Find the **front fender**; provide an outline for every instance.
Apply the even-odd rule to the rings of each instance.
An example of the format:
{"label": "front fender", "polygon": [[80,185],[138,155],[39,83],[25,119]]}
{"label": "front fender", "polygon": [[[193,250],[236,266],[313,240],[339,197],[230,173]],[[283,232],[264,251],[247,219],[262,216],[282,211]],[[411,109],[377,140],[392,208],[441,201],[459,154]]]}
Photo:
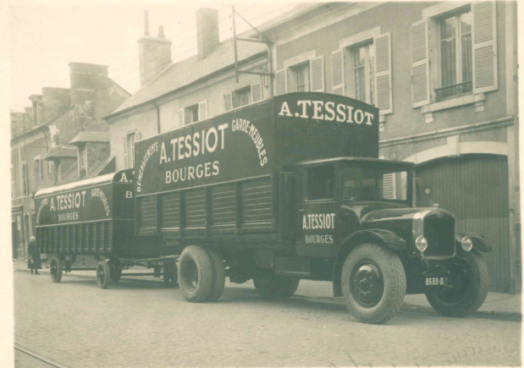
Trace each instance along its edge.
{"label": "front fender", "polygon": [[392,231],[380,229],[368,229],[355,232],[346,238],[342,243],[338,251],[333,270],[333,285],[334,297],[342,296],[340,278],[342,267],[347,256],[354,247],[360,244],[368,242],[374,242],[388,247],[398,252],[404,251],[407,247],[407,243],[405,239],[402,238]]}
{"label": "front fender", "polygon": [[343,247],[347,244],[355,243],[360,243],[364,241],[377,241],[386,245],[396,251],[402,251],[407,248],[407,244],[406,240],[402,238],[392,231],[380,229],[367,229],[355,232],[346,238],[343,242],[342,247]]}
{"label": "front fender", "polygon": [[491,246],[487,244],[484,238],[475,234],[466,232],[457,232],[455,237],[456,239],[457,245],[457,249],[462,249],[460,245],[461,241],[461,239],[465,236],[469,236],[473,243],[473,248],[478,251],[485,252],[490,252],[491,250]]}

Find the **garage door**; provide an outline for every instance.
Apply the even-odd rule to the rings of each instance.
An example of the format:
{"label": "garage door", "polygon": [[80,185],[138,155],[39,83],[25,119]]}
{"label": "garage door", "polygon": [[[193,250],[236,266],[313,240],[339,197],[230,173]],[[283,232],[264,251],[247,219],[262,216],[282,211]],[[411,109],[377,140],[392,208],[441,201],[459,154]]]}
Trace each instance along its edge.
{"label": "garage door", "polygon": [[509,283],[509,270],[510,260],[509,256],[508,185],[508,168],[506,156],[486,155],[465,155],[457,158],[446,158],[419,165],[416,169],[417,182],[417,202],[419,207],[428,207],[436,204],[454,214],[457,220],[457,230],[477,233],[483,236],[493,249],[491,253],[483,254],[488,263],[492,291],[505,291]]}

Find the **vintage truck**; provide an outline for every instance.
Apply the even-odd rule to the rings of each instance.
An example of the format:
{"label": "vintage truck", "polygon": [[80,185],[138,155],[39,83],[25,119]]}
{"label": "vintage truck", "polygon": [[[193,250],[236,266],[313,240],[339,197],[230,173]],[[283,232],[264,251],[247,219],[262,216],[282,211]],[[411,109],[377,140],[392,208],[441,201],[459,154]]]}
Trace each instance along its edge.
{"label": "vintage truck", "polygon": [[[488,269],[480,254],[491,250],[482,237],[456,232],[454,215],[441,208],[413,208],[414,164],[406,162],[378,159],[379,113],[376,108],[350,98],[324,93],[291,93],[278,96],[158,135],[137,141],[135,149],[135,166],[131,185],[134,209],[133,235],[125,244],[97,257],[102,273],[140,262],[140,254],[155,262],[160,262],[168,279],[179,284],[181,292],[189,302],[209,302],[218,300],[223,292],[226,276],[231,282],[242,283],[252,279],[258,293],[264,298],[281,299],[294,295],[301,279],[331,281],[335,296],[343,296],[348,309],[358,320],[369,323],[385,323],[400,310],[405,294],[424,293],[435,310],[446,316],[465,316],[477,310],[485,300],[489,286]],[[62,245],[60,257],[69,257]],[[121,250],[129,248],[135,250],[125,255]],[[179,263],[166,261],[174,256]]]}
{"label": "vintage truck", "polygon": [[182,293],[189,302],[216,301],[222,293],[226,275],[235,283],[252,279],[259,294],[266,298],[285,298],[294,294],[301,278],[332,281],[335,296],[343,296],[351,313],[360,321],[383,324],[399,311],[406,293],[425,293],[431,305],[443,315],[464,316],[477,310],[486,298],[489,282],[487,267],[479,253],[491,250],[481,237],[456,232],[454,215],[440,208],[413,208],[413,163],[378,159],[378,109],[347,97],[322,93],[291,93],[274,98],[137,142],[135,160],[136,236],[158,237],[168,254],[180,254],[178,265],[178,282]]}

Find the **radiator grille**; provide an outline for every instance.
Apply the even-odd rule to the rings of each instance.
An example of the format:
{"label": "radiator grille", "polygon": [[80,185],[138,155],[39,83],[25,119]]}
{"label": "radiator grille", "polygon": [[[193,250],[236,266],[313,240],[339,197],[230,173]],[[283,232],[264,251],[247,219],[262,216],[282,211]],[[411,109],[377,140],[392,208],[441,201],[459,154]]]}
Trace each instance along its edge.
{"label": "radiator grille", "polygon": [[443,218],[438,218],[435,216],[428,216],[424,221],[424,235],[428,242],[428,247],[424,253],[424,256],[429,257],[440,257],[453,256],[455,252],[455,219],[447,217]]}

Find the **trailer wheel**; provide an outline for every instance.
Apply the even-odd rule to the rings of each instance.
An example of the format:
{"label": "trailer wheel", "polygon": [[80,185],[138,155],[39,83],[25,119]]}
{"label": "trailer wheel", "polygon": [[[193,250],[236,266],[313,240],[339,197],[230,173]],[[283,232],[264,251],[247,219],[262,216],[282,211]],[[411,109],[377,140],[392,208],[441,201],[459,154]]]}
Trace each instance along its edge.
{"label": "trailer wheel", "polygon": [[253,280],[256,290],[262,298],[271,300],[276,299],[285,299],[290,297],[294,295],[299,285],[300,279],[284,276],[275,276],[271,278],[254,278]]}
{"label": "trailer wheel", "polygon": [[343,265],[341,277],[342,290],[346,305],[349,311],[361,322],[377,324],[385,323],[396,315],[402,306],[406,290],[406,280],[405,271],[400,259],[393,250],[374,244],[361,244],[350,252]]}
{"label": "trailer wheel", "polygon": [[110,267],[107,261],[99,261],[97,265],[96,274],[97,282],[100,288],[105,289],[108,287],[110,278]]}
{"label": "trailer wheel", "polygon": [[177,286],[178,282],[178,270],[176,265],[175,262],[168,262],[170,263],[165,263],[163,269],[163,278],[165,285],[169,287],[173,287]]}
{"label": "trailer wheel", "polygon": [[483,303],[487,295],[489,287],[489,272],[486,263],[479,254],[471,253],[467,253],[463,256],[458,258],[454,264],[453,275],[452,288],[439,292],[426,294],[428,301],[435,310],[442,315],[453,317],[464,317],[476,311]]}
{"label": "trailer wheel", "polygon": [[63,270],[62,262],[60,258],[55,256],[53,256],[50,263],[50,273],[52,280],[54,283],[58,283],[61,281]]}
{"label": "trailer wheel", "polygon": [[180,257],[178,272],[179,285],[180,290],[187,301],[196,303],[205,302],[210,295],[213,284],[213,266],[209,255],[204,249],[198,246],[188,246],[183,251]]}
{"label": "trailer wheel", "polygon": [[122,268],[118,265],[112,265],[114,264],[110,265],[110,276],[111,282],[115,283],[115,284],[119,282],[121,278],[122,272]]}
{"label": "trailer wheel", "polygon": [[213,282],[210,294],[207,300],[209,302],[214,302],[218,300],[221,296],[223,292],[225,285],[225,270],[223,261],[219,254],[215,251],[211,249],[206,249],[210,257],[213,269]]}

